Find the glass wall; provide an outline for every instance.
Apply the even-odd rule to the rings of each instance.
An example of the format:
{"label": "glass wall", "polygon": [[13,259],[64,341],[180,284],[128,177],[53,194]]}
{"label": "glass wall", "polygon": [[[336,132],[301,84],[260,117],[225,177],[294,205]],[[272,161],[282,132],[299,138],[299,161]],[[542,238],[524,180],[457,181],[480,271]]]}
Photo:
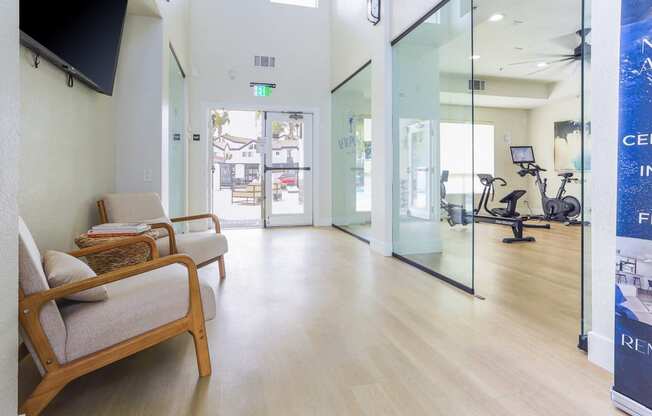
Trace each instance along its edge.
{"label": "glass wall", "polygon": [[[394,42],[394,99],[394,133],[393,250],[395,255],[468,291],[473,291],[473,212],[474,196],[473,157],[473,95],[469,88],[475,56],[472,47],[472,0],[450,0],[423,20],[421,24],[405,36]],[[483,131],[485,135],[491,134],[493,142],[493,132]]]}
{"label": "glass wall", "polygon": [[[518,308],[533,299],[547,299],[549,309],[568,311],[568,319],[581,323],[580,346],[585,346],[585,336],[591,326],[591,200],[590,196],[591,164],[590,57],[590,0],[552,1],[445,0],[393,42],[394,167],[393,194],[393,251],[397,257],[472,293],[499,298],[515,296],[510,307]],[[511,223],[495,218],[507,212],[505,197],[515,198],[513,217],[522,220],[527,241],[504,245],[504,237],[512,237]],[[510,148],[514,146],[531,148],[536,161],[526,166],[513,163]],[[500,178],[490,190],[486,209],[478,205],[483,189],[478,176]],[[538,264],[535,268],[523,263],[528,254]]]}
{"label": "glass wall", "polygon": [[591,247],[591,197],[590,193],[591,185],[591,112],[591,45],[591,0],[584,0],[583,9],[584,22],[583,43],[583,117],[584,133],[582,153],[583,166],[582,170],[583,176],[582,180],[583,184],[582,200],[583,204],[583,231],[582,235],[583,243],[583,265],[582,269],[583,275],[582,312],[582,324],[580,342],[580,347],[587,349],[587,337],[592,325],[592,296]]}
{"label": "glass wall", "polygon": [[333,91],[332,98],[332,212],[334,225],[367,241],[371,234],[371,199],[372,140],[371,117],[371,65],[367,64],[348,80]]}
{"label": "glass wall", "polygon": [[[170,217],[180,217],[186,215],[186,147],[187,139],[185,125],[185,76],[175,57],[173,52],[170,48],[169,57],[169,142],[169,213]],[[183,231],[183,225],[177,224],[175,228]]]}

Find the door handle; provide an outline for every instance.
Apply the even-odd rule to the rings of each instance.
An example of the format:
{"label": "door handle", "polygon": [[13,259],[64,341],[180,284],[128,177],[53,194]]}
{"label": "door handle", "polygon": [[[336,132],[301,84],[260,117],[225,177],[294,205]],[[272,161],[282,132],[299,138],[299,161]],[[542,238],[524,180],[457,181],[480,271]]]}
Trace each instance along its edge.
{"label": "door handle", "polygon": [[272,167],[264,166],[264,172],[273,171],[311,171],[311,167]]}

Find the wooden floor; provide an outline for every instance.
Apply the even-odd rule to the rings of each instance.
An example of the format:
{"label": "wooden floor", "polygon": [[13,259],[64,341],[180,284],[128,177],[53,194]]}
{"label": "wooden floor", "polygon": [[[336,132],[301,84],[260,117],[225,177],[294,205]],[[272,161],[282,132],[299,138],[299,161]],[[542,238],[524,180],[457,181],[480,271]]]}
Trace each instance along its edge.
{"label": "wooden floor", "polygon": [[[372,254],[366,244],[340,231],[328,229],[296,228],[292,229],[228,231],[231,251],[227,261],[227,278],[219,294],[217,319],[207,324],[214,376],[198,380],[191,336],[181,336],[83,378],[66,387],[46,411],[45,415],[277,415],[281,416],[329,415],[548,415],[617,415],[609,400],[611,375],[589,363],[585,354],[576,349],[578,305],[569,299],[578,284],[564,280],[560,268],[564,261],[536,260],[535,250],[554,250],[555,243],[516,247],[518,256],[479,254],[483,277],[477,282],[487,300],[476,299],[397,260]],[[38,376],[28,359],[21,368],[22,395]]]}

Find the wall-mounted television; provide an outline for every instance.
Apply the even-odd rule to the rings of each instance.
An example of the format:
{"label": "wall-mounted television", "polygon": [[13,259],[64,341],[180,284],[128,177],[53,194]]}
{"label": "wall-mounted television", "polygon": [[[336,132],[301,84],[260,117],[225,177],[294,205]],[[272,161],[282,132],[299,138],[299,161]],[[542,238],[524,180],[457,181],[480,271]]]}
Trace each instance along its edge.
{"label": "wall-mounted television", "polygon": [[32,0],[20,0],[20,42],[39,56],[51,62],[67,73],[101,93],[112,96],[122,33],[127,9],[127,0],[70,0],[65,2]]}

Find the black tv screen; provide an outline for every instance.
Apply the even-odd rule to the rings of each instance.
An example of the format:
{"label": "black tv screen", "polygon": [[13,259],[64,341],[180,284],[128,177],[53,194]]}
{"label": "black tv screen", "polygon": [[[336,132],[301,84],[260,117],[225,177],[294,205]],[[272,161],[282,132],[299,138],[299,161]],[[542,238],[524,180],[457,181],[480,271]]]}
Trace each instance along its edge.
{"label": "black tv screen", "polygon": [[101,93],[112,95],[122,33],[127,7],[127,0],[76,0],[62,1],[20,0],[20,21],[21,43],[28,48]]}

